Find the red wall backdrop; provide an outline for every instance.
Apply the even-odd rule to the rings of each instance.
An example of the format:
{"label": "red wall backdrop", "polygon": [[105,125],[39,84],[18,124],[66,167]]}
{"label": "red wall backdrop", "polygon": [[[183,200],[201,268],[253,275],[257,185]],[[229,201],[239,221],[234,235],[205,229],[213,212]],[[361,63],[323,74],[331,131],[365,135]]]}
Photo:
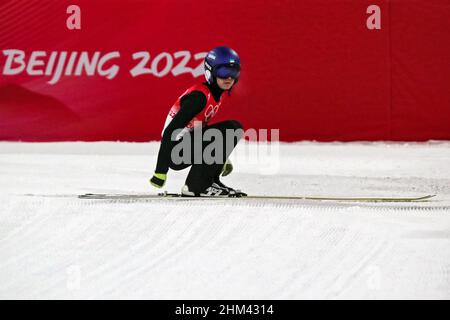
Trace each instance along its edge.
{"label": "red wall backdrop", "polygon": [[[230,45],[240,54],[243,68],[241,79],[232,96],[220,111],[218,120],[229,118],[240,120],[247,128],[279,128],[281,141],[310,140],[328,141],[377,140],[400,140],[409,141],[450,138],[450,0],[280,0],[267,2],[259,0],[238,1],[182,0],[173,1],[155,0],[0,0],[0,140],[22,141],[103,140],[140,141],[159,140],[165,117],[171,105],[188,86],[205,78],[190,73],[176,74],[173,69],[184,59],[176,52],[185,51],[192,55],[185,66],[194,69],[201,63],[194,56],[219,45]],[[54,84],[49,83],[53,75],[31,75],[26,70],[14,75],[5,74],[8,56],[5,52],[12,49],[24,51],[26,64],[33,52],[44,51],[43,66],[35,66],[33,70],[45,72],[51,52],[86,52],[92,57],[97,50],[103,55],[117,51],[121,56],[106,63],[105,69],[117,65],[119,71],[111,80],[99,74],[64,75]],[[133,53],[145,51],[150,54],[149,66],[158,57],[157,72],[162,72],[169,58],[174,63],[169,72],[161,77],[149,73],[133,77],[130,72],[140,60],[133,60]],[[81,30],[68,30],[66,26],[67,8],[71,3],[81,7]],[[381,8],[381,30],[370,30],[366,27],[367,7],[374,4]]]}

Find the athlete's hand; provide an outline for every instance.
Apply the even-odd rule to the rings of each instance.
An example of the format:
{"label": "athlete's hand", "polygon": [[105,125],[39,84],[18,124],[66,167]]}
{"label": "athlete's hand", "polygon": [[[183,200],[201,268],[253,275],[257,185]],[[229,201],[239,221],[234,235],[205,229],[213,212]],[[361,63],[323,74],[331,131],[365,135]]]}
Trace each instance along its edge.
{"label": "athlete's hand", "polygon": [[233,171],[233,166],[230,160],[228,158],[224,165],[222,169],[221,175],[223,176],[227,176],[228,175]]}
{"label": "athlete's hand", "polygon": [[150,180],[150,182],[153,186],[157,188],[161,188],[163,187],[165,183],[167,178],[167,174],[159,173],[154,173],[153,177]]}

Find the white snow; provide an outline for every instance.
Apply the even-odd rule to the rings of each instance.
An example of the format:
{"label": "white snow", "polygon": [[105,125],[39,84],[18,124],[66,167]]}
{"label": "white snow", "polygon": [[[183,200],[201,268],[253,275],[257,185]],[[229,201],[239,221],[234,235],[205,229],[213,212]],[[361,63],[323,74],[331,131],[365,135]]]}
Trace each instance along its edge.
{"label": "white snow", "polygon": [[[149,299],[291,299],[314,298],[336,299],[353,298],[397,299],[401,298],[450,299],[450,142],[433,141],[426,143],[322,143],[307,142],[281,145],[270,154],[259,145],[241,144],[234,157],[235,172],[222,181],[257,195],[412,196],[438,194],[433,201],[421,203],[360,203],[340,202],[236,200],[179,200],[101,201],[77,199],[76,195],[83,193],[157,193],[147,182],[155,166],[158,143],[0,143],[0,299],[54,299],[144,298]],[[185,170],[180,172],[169,171],[167,189],[178,193],[187,174]],[[259,159],[244,156],[259,148]]]}

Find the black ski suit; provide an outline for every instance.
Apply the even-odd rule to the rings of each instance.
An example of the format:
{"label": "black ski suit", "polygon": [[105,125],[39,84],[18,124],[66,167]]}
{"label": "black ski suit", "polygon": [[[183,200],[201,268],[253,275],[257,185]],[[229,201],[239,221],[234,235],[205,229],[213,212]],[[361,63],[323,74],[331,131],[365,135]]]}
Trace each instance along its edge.
{"label": "black ski suit", "polygon": [[[205,126],[201,129],[203,134],[209,129],[215,128],[221,132],[223,139],[223,145],[222,160],[209,164],[205,163],[203,156],[200,164],[194,164],[194,157],[199,160],[199,155],[195,156],[194,152],[195,148],[194,131],[192,130],[185,135],[190,135],[190,141],[192,141],[191,157],[188,163],[175,164],[171,157],[172,151],[177,144],[182,142],[182,139],[174,142],[171,138],[174,131],[185,128],[191,120],[205,108],[207,100],[205,94],[199,91],[193,91],[182,98],[180,102],[180,109],[173,119],[165,129],[163,133],[155,173],[167,173],[169,168],[176,170],[181,170],[191,166],[189,173],[186,180],[186,184],[190,191],[197,193],[203,192],[207,188],[212,185],[214,181],[218,180],[224,164],[232,151],[242,137],[243,131],[242,125],[237,120],[228,120]],[[218,102],[224,91],[215,84],[211,85],[205,82],[209,88],[216,102]],[[233,142],[227,140],[226,130],[235,130],[236,134],[233,138]],[[203,152],[209,144],[214,142],[214,140],[210,142],[202,142],[202,147],[197,149]],[[229,150],[225,147],[229,144],[233,145],[233,149]]]}

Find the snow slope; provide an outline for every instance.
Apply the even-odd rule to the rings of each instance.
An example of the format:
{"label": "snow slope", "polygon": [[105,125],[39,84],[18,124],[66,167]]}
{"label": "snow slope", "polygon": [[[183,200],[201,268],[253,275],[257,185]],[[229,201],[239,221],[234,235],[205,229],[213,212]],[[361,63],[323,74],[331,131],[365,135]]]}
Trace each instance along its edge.
{"label": "snow slope", "polygon": [[[91,192],[126,193],[157,193],[146,181],[154,169],[158,143],[101,143],[0,143],[0,298],[63,299],[89,298],[210,299],[390,298],[450,299],[450,142],[408,143],[311,143],[282,144],[268,153],[263,145],[240,145],[234,156],[235,172],[223,181],[253,194],[363,196],[408,196],[438,194],[432,202],[401,204],[377,204],[340,202],[236,200],[182,200],[99,201],[77,199],[76,194]],[[166,190],[177,192],[181,188],[187,171],[177,172],[170,171]],[[260,151],[260,158],[251,158],[255,150]]]}

